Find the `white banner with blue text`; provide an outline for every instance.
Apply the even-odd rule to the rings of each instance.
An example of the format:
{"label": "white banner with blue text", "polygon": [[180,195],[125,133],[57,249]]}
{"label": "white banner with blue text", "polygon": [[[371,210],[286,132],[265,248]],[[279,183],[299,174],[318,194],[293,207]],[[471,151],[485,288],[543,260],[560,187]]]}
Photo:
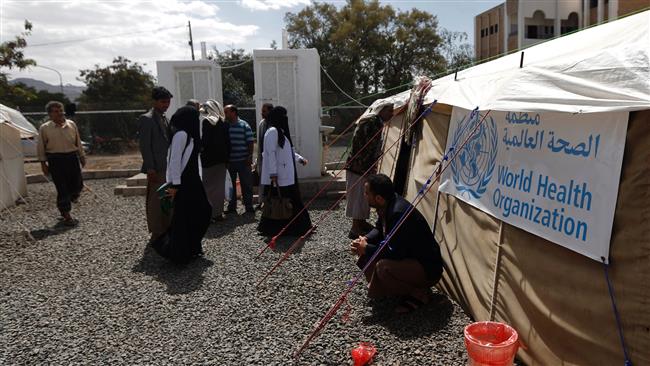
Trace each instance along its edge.
{"label": "white banner with blue text", "polygon": [[[439,190],[452,195],[495,217],[595,260],[609,262],[609,248],[625,143],[628,119],[628,112],[581,114],[554,113],[490,112],[482,122],[485,112],[477,113],[454,107],[450,121],[446,151],[459,147],[467,141],[443,175]],[[447,155],[453,156],[455,151]]]}

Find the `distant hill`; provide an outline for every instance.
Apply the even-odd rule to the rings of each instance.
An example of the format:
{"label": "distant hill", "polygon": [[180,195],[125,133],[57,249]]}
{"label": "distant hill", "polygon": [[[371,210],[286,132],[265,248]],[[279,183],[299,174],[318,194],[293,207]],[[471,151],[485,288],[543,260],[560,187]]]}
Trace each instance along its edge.
{"label": "distant hill", "polygon": [[[53,85],[39,80],[28,78],[18,78],[10,80],[10,84],[14,84],[21,83],[34,88],[37,90],[44,90],[53,93],[57,93],[61,90],[59,85]],[[81,94],[86,87],[70,85],[63,85],[63,92],[71,101],[75,101]]]}

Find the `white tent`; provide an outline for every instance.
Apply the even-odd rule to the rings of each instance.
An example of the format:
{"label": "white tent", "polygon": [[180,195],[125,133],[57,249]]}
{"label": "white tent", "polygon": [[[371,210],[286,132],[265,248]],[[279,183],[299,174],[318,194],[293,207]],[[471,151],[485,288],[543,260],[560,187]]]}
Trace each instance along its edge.
{"label": "white tent", "polygon": [[[598,221],[595,226],[611,226],[608,266],[565,248],[475,206],[453,194],[442,193],[438,202],[435,194],[429,193],[418,207],[430,224],[437,223],[436,233],[445,263],[445,272],[439,286],[476,320],[492,319],[509,323],[516,329],[525,348],[519,350],[519,357],[529,365],[598,365],[623,364],[625,356],[636,364],[650,364],[650,311],[648,305],[650,290],[650,242],[647,221],[650,216],[650,164],[650,10],[531,47],[521,53],[512,54],[433,81],[433,88],[426,94],[425,105],[438,101],[419,127],[417,140],[409,150],[399,144],[385,154],[378,170],[394,178],[401,177],[405,182],[404,196],[412,201],[455,139],[454,130],[460,123],[455,114],[457,109],[491,111],[493,116],[514,112],[562,115],[569,122],[579,119],[586,121],[581,127],[595,128],[610,111],[628,116],[623,142],[615,145],[625,150],[618,166],[612,166],[610,174],[619,185],[614,195],[616,205],[606,212],[613,213],[613,221]],[[408,124],[404,111],[410,95],[409,91],[375,102],[394,101],[397,113],[389,123],[385,146],[401,141],[400,135]],[[610,280],[615,291],[619,322],[614,315],[608,285]],[[518,164],[531,154],[512,148],[519,154],[506,163]],[[408,151],[404,170],[397,170],[403,149]],[[540,169],[554,168],[551,164],[541,159],[535,162]],[[572,123],[565,123],[565,128],[577,133],[584,131]],[[491,139],[505,148],[511,140]],[[624,336],[627,352],[622,351],[619,333]],[[499,184],[493,180],[485,184],[488,190]],[[576,170],[564,174],[577,176],[580,172]],[[609,278],[604,277],[604,268],[609,269]],[[593,161],[584,160],[588,168]]]}
{"label": "white tent", "polygon": [[0,104],[0,210],[13,205],[20,195],[24,196],[27,194],[21,138],[25,138],[37,136],[38,132],[34,126],[19,112]]}

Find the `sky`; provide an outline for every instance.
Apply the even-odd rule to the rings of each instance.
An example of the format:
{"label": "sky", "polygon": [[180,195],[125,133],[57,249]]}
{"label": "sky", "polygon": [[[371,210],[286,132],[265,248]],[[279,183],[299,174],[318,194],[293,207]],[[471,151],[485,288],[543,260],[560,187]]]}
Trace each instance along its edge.
{"label": "sky", "polygon": [[[4,42],[13,38],[23,30],[24,20],[29,20],[33,25],[32,33],[27,39],[26,57],[34,59],[41,67],[33,67],[22,71],[10,70],[9,78],[28,77],[59,85],[59,75],[48,67],[61,73],[63,84],[84,85],[79,79],[79,70],[92,68],[96,65],[107,66],[117,56],[122,56],[144,65],[144,69],[156,75],[155,60],[191,60],[187,22],[191,22],[196,57],[200,58],[200,42],[206,42],[208,49],[242,48],[249,52],[257,48],[268,48],[274,39],[281,46],[285,12],[296,13],[313,2],[309,0],[158,0],[154,1],[122,0],[89,1],[85,0],[44,0],[38,1],[16,0],[0,0],[0,41]],[[430,12],[438,17],[439,26],[452,31],[467,32],[469,41],[473,45],[473,23],[474,16],[505,1],[503,0],[454,0],[406,1],[380,1],[401,10],[416,8]],[[346,1],[326,1],[340,6],[344,5]]]}

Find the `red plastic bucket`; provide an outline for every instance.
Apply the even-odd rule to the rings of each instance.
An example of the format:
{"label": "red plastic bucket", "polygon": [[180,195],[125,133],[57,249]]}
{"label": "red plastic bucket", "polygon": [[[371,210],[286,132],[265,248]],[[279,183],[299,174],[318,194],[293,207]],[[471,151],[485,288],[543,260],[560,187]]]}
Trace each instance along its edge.
{"label": "red plastic bucket", "polygon": [[464,332],[465,344],[470,360],[469,365],[474,366],[501,366],[512,365],[519,345],[518,338],[518,334],[515,329],[506,324],[486,321],[473,323],[465,327]]}

